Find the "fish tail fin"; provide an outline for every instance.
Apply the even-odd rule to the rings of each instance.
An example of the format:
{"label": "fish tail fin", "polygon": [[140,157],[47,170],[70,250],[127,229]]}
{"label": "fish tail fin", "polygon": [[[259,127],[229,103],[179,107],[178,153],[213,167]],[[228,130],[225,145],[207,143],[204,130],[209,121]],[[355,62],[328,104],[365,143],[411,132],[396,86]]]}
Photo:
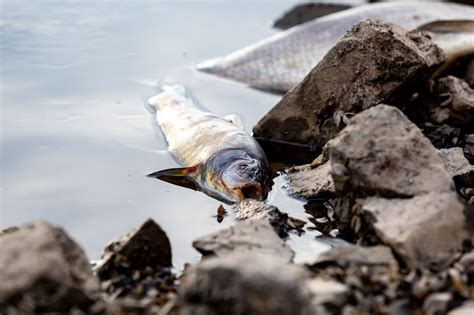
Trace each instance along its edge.
{"label": "fish tail fin", "polygon": [[200,188],[197,177],[199,173],[200,169],[200,164],[194,166],[182,168],[174,168],[158,171],[147,175],[147,177],[157,178],[166,182],[187,188],[199,191]]}
{"label": "fish tail fin", "polygon": [[157,94],[149,98],[148,99],[146,104],[149,111],[155,113],[162,108],[162,107],[172,103],[172,99],[177,96],[182,97],[189,97],[185,87],[181,85],[177,84],[158,84],[156,90],[157,90]]}

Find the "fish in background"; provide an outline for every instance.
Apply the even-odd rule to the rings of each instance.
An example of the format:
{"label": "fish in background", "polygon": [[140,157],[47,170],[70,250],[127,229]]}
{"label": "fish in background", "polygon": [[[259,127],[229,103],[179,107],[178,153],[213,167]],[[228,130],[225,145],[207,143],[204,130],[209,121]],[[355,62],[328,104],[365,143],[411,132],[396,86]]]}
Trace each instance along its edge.
{"label": "fish in background", "polygon": [[251,45],[236,51],[224,57],[204,62],[197,65],[197,69],[201,71],[248,84],[255,88],[284,93],[302,80],[306,75],[353,25],[365,18],[377,18],[398,25],[407,29],[412,29],[441,20],[474,20],[474,7],[466,5],[451,3],[424,3],[396,2],[394,3],[377,3],[359,6],[325,16],[296,26]]}
{"label": "fish in background", "polygon": [[167,182],[202,192],[212,197],[228,204],[235,203],[247,198],[262,200],[266,198],[271,187],[270,168],[265,154],[255,139],[246,132],[238,119],[234,116],[224,119],[212,113],[201,110],[196,106],[196,102],[184,87],[180,85],[162,85],[160,93],[148,99],[148,104],[156,115],[157,120],[166,138],[169,150],[176,159],[183,167],[158,171],[147,175]]}

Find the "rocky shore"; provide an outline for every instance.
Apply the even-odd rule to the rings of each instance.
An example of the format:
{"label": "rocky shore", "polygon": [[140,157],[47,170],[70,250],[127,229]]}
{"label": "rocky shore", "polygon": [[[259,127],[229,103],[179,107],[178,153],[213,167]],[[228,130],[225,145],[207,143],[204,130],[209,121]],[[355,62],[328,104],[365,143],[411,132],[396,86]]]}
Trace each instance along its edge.
{"label": "rocky shore", "polygon": [[[364,20],[354,27],[301,82],[285,95],[281,100],[253,129],[270,156],[280,158],[288,163],[308,162],[287,168],[288,193],[306,201],[307,222],[292,218],[271,204],[246,199],[232,211],[238,221],[234,226],[194,240],[193,245],[202,255],[202,260],[178,273],[172,266],[172,251],[168,237],[158,224],[150,219],[134,230],[108,245],[99,263],[92,265],[79,245],[60,228],[45,222],[36,222],[0,232],[0,314],[346,314],[474,314],[474,59],[462,60],[441,76],[431,77],[445,59],[443,51],[432,43],[427,33],[405,30],[378,20]],[[293,263],[294,252],[285,241],[290,234],[296,235],[313,227],[334,241],[331,249],[305,265]],[[295,144],[305,155],[292,162],[288,143]]]}

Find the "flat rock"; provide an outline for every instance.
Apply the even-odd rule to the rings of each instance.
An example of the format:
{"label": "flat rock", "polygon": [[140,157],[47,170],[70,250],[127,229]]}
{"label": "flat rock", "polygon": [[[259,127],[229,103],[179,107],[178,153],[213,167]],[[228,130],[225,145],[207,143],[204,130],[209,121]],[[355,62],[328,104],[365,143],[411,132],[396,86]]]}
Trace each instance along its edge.
{"label": "flat rock", "polygon": [[436,89],[440,99],[440,104],[434,111],[432,115],[433,120],[438,123],[448,122],[450,125],[464,127],[468,127],[474,125],[474,90],[470,87],[468,83],[454,76],[448,76],[438,80],[437,88]]}
{"label": "flat rock", "polygon": [[246,252],[248,253],[239,253],[206,259],[185,271],[179,291],[182,308],[181,314],[186,315],[192,314],[201,315],[226,314],[230,315],[275,314],[313,314],[311,307],[311,301],[312,297],[307,287],[303,284],[308,277],[308,272],[302,267],[286,263],[272,255],[262,255]]}
{"label": "flat rock", "polygon": [[447,149],[442,149],[438,151],[443,160],[445,164],[446,169],[451,176],[464,187],[474,187],[474,165],[471,165],[464,155],[463,148],[457,147]]}
{"label": "flat rock", "polygon": [[48,223],[40,221],[23,226],[0,237],[0,314],[4,307],[16,307],[20,314],[31,314],[39,312],[66,312],[74,307],[85,310],[93,303],[98,287],[91,271],[89,261],[84,252],[63,230]]}
{"label": "flat rock", "polygon": [[448,292],[442,292],[440,293],[433,293],[428,296],[425,300],[423,304],[423,310],[425,315],[431,315],[446,314],[449,307],[449,303],[452,301],[453,297],[452,293]]}
{"label": "flat rock", "polygon": [[336,309],[341,308],[346,304],[350,294],[349,288],[348,286],[337,281],[320,277],[316,277],[311,279],[307,281],[307,285],[310,291],[313,296],[313,302],[315,305],[316,309],[321,309],[319,313],[323,313],[327,309]]}
{"label": "flat rock", "polygon": [[291,261],[294,255],[293,251],[286,245],[284,241],[279,238],[270,224],[266,221],[258,219],[249,219],[238,223],[231,227],[197,239],[193,243],[193,247],[204,255],[213,255],[223,257],[232,254],[236,254],[257,253],[270,255],[276,259],[280,259],[287,262]]}
{"label": "flat rock", "polygon": [[344,268],[366,266],[385,266],[395,271],[398,270],[398,264],[392,253],[390,248],[382,245],[367,247],[352,245],[347,245],[333,248],[321,254],[316,261],[312,264],[313,268],[322,268],[329,265],[336,265]]}
{"label": "flat rock", "polygon": [[138,229],[133,230],[129,233],[108,245],[99,265],[96,272],[99,277],[104,280],[110,278],[111,274],[125,266],[128,270],[143,270],[147,267],[156,268],[172,266],[171,246],[168,238],[166,234],[156,222],[151,219],[147,219]]}
{"label": "flat rock", "polygon": [[409,197],[424,193],[453,191],[454,186],[451,178],[445,169],[443,161],[436,150],[430,142],[413,123],[409,121],[401,111],[394,107],[381,104],[360,113],[351,119],[350,124],[334,139],[328,143],[328,149],[336,191],[342,195],[353,192],[358,198],[366,196],[376,195],[386,197]]}
{"label": "flat rock", "polygon": [[428,75],[445,60],[444,54],[424,34],[411,32],[379,20],[367,19],[357,24],[330,50],[319,64],[313,68],[303,81],[290,90],[274,108],[257,123],[253,130],[255,138],[265,141],[277,141],[295,143],[316,152],[320,150],[328,140],[332,139],[343,126],[350,116],[382,102],[390,102],[411,93],[411,89],[415,82]]}
{"label": "flat rock", "polygon": [[301,220],[291,217],[286,213],[282,212],[276,207],[267,203],[251,199],[245,199],[234,206],[235,215],[237,219],[242,220],[251,219],[249,218],[264,220],[270,223],[280,238],[287,238],[289,235],[289,231],[294,230],[300,233],[302,233],[305,222]]}
{"label": "flat rock", "polygon": [[446,314],[450,315],[472,315],[474,312],[474,299],[472,299],[465,302],[460,306],[454,309],[453,309]]}
{"label": "flat rock", "polygon": [[333,179],[331,175],[332,171],[330,161],[315,167],[310,164],[289,169],[287,173],[289,184],[289,192],[296,197],[307,200],[320,197],[333,197],[335,192],[334,183]]}
{"label": "flat rock", "polygon": [[383,242],[391,247],[405,262],[410,267],[428,267],[434,269],[442,269],[452,263],[456,253],[461,251],[466,240],[474,240],[474,227],[468,223],[472,218],[468,218],[468,211],[472,212],[458,199],[457,195],[450,192],[435,192],[405,199],[394,198],[390,199],[375,197],[371,197],[364,200],[359,200],[362,214],[365,220]]}

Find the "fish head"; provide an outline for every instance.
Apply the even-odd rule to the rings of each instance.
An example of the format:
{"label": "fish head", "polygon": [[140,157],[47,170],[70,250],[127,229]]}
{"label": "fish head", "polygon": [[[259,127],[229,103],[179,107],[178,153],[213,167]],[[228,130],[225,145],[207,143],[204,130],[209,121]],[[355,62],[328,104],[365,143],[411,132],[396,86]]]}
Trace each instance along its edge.
{"label": "fish head", "polygon": [[249,198],[261,201],[267,198],[269,187],[269,176],[268,163],[264,160],[251,156],[243,150],[228,150],[217,155],[213,161],[206,166],[206,181],[218,192],[220,199],[232,203],[238,202]]}

